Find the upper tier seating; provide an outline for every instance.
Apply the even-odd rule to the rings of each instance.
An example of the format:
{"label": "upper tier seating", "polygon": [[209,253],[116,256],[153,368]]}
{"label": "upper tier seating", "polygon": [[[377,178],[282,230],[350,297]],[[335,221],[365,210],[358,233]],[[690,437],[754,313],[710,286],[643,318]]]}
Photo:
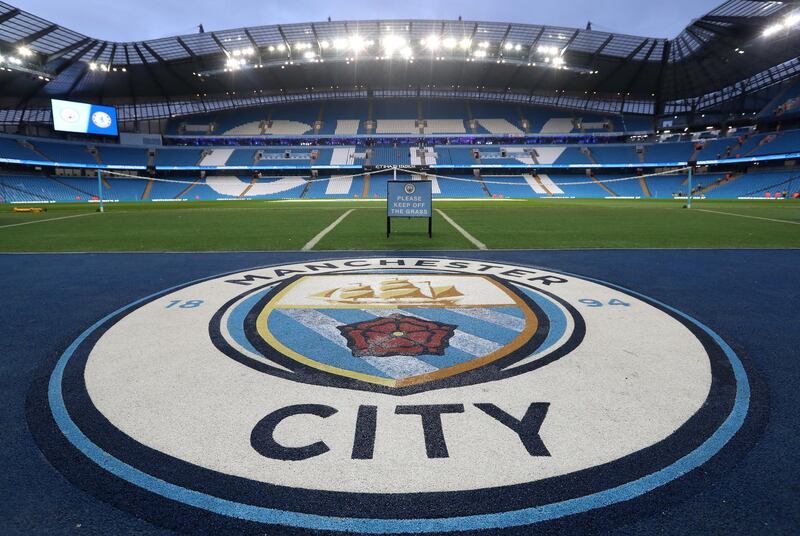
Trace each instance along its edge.
{"label": "upper tier seating", "polygon": [[330,101],[323,103],[322,116],[321,120],[322,124],[318,134],[323,135],[344,135],[346,136],[366,133],[365,122],[368,118],[368,103],[365,99],[358,101]]}
{"label": "upper tier seating", "polygon": [[752,156],[789,153],[796,153],[800,152],[800,130],[793,130],[779,133],[767,143],[764,144],[754,150],[749,154]]}
{"label": "upper tier seating", "polygon": [[163,166],[194,166],[198,164],[201,156],[201,150],[197,149],[160,148],[156,152],[155,163],[156,167]]}
{"label": "upper tier seating", "polygon": [[427,119],[424,131],[427,134],[466,134],[466,130],[463,119]]}
{"label": "upper tier seating", "polygon": [[499,135],[522,135],[525,133],[519,128],[506,119],[500,118],[486,118],[480,119],[477,120],[478,125],[484,129],[487,133]]}
{"label": "upper tier seating", "polygon": [[649,163],[687,162],[694,151],[694,142],[675,142],[673,143],[664,143],[647,145],[645,148],[645,161]]}
{"label": "upper tier seating", "polygon": [[23,160],[42,161],[45,159],[33,150],[18,143],[17,139],[0,137],[0,158]]}
{"label": "upper tier seating", "polygon": [[421,130],[416,126],[417,122],[415,119],[377,119],[375,131],[376,134],[418,134]]}
{"label": "upper tier seating", "polygon": [[125,147],[120,147],[104,145],[98,147],[102,162],[107,165],[147,166],[147,152],[145,148]]}
{"label": "upper tier seating", "polygon": [[312,133],[313,128],[312,125],[297,121],[285,120],[274,120],[269,123],[266,126],[263,133],[267,135],[282,136],[298,136]]}
{"label": "upper tier seating", "polygon": [[[653,132],[653,117],[630,114],[620,115],[595,113],[500,102],[433,98],[373,98],[364,100],[314,102],[281,104],[222,111],[215,113],[173,118],[169,122],[165,133],[175,135],[230,135],[249,136],[270,134],[290,136],[306,134],[331,135],[368,134],[369,122],[385,124],[377,133],[392,134],[418,134],[420,129],[414,121],[428,121],[427,134],[462,134],[462,125],[467,132],[482,134],[517,135],[524,133],[543,134],[626,132]],[[453,122],[432,123],[445,120]]]}
{"label": "upper tier seating", "polygon": [[762,111],[760,115],[763,117],[781,117],[785,115],[800,113],[800,80],[783,89]]}
{"label": "upper tier seating", "polygon": [[354,135],[358,134],[361,121],[358,119],[340,119],[335,121],[335,130],[331,133],[337,136]]}
{"label": "upper tier seating", "polygon": [[51,161],[66,163],[66,162],[90,165],[99,163],[95,159],[89,152],[86,145],[58,142],[48,142],[39,140],[35,140],[34,145],[37,149],[48,157]]}

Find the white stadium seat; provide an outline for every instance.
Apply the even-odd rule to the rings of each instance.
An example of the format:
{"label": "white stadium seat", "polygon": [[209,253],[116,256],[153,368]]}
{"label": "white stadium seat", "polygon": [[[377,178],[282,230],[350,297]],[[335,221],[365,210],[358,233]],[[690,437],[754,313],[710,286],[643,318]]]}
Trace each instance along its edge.
{"label": "white stadium seat", "polygon": [[484,128],[493,134],[506,135],[522,135],[523,131],[505,119],[488,118],[486,119],[477,119],[477,122]]}

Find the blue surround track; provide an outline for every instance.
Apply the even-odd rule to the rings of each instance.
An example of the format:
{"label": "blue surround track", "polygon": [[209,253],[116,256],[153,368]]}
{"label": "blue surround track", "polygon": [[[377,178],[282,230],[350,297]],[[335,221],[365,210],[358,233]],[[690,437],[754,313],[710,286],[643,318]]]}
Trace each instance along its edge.
{"label": "blue surround track", "polygon": [[[558,532],[624,535],[745,534],[796,534],[800,523],[800,510],[797,506],[800,439],[800,412],[796,411],[800,379],[797,339],[800,250],[611,250],[607,251],[513,251],[426,253],[439,257],[459,257],[539,266],[601,280],[644,294],[688,314],[718,333],[745,361],[755,396],[753,417],[720,456],[661,490],[626,503],[574,517],[559,525],[543,527],[545,533]],[[34,442],[26,422],[26,402],[31,384],[39,380],[46,363],[52,363],[76,337],[95,321],[137,299],[182,283],[226,272],[302,260],[358,256],[353,251],[344,253],[72,254],[0,255],[0,284],[3,351],[0,360],[3,444],[0,454],[0,492],[0,534],[142,534],[173,534],[142,519],[136,513],[146,513],[147,503],[131,495],[129,512],[121,511],[76,488],[47,462]],[[198,524],[185,530],[213,533],[226,532],[226,526],[210,526],[198,517]],[[531,534],[532,528],[503,531],[513,534]]]}

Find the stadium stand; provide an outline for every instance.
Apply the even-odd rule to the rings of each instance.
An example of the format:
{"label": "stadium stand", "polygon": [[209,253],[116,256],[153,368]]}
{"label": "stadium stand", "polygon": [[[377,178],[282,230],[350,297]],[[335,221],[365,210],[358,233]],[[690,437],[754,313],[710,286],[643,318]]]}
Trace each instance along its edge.
{"label": "stadium stand", "polygon": [[101,145],[98,149],[102,162],[107,165],[120,166],[147,166],[148,159],[146,149],[139,147],[138,148],[121,146]]}
{"label": "stadium stand", "polygon": [[46,160],[45,156],[36,152],[30,143],[20,138],[0,137],[0,156],[5,159],[28,160],[32,160],[39,161]]}
{"label": "stadium stand", "polygon": [[156,167],[189,166],[196,166],[201,159],[202,153],[200,149],[159,148],[156,152],[155,163]]}
{"label": "stadium stand", "polygon": [[410,153],[410,149],[407,147],[387,147],[377,146],[372,149],[371,165],[376,166],[395,166],[393,165],[403,166],[411,164]]}
{"label": "stadium stand", "polygon": [[694,151],[694,144],[691,142],[677,142],[671,143],[650,144],[645,147],[644,156],[645,162],[651,163],[687,162]]}

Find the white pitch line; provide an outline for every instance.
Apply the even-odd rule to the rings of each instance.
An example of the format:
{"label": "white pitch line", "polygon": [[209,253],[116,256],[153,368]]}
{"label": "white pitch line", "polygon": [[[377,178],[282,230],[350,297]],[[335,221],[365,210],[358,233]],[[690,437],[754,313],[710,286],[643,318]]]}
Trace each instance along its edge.
{"label": "white pitch line", "polygon": [[480,250],[488,250],[487,246],[478,240],[459,225],[451,218],[445,214],[442,210],[436,208],[436,212],[440,214],[446,221],[469,241],[474,245]]}
{"label": "white pitch line", "polygon": [[302,251],[308,251],[314,248],[319,241],[323,238],[339,224],[343,220],[351,213],[356,209],[350,209],[344,213],[332,223],[324,229],[313,238],[305,245],[303,246]]}
{"label": "white pitch line", "polygon": [[0,229],[5,228],[20,226],[51,221],[61,220],[65,219],[74,218],[96,214],[96,212],[89,212],[91,213],[86,213],[68,216],[59,217],[33,221],[18,223],[11,224],[0,226]]}
{"label": "white pitch line", "polygon": [[692,209],[698,211],[712,213],[725,215],[734,216],[745,218],[755,219],[774,222],[785,223],[789,224],[800,225],[800,222],[785,220],[769,218],[747,215],[717,211],[705,209]]}

